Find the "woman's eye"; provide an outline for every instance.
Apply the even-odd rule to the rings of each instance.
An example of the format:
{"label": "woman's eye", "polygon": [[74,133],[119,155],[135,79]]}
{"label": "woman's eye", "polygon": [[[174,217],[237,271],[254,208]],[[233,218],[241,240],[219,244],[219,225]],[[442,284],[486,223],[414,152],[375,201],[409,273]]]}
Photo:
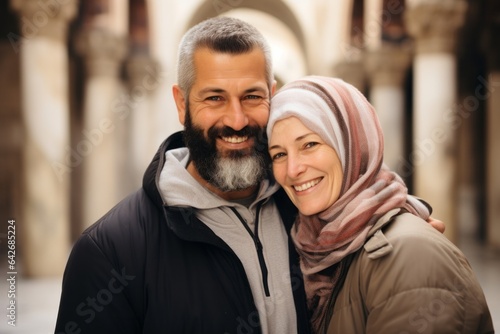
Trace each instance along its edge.
{"label": "woman's eye", "polygon": [[273,162],[274,161],[281,158],[282,157],[286,156],[285,155],[284,153],[280,152],[281,153],[277,153],[271,156]]}
{"label": "woman's eye", "polygon": [[315,146],[319,144],[318,142],[309,142],[305,144],[304,147],[306,148],[310,148]]}

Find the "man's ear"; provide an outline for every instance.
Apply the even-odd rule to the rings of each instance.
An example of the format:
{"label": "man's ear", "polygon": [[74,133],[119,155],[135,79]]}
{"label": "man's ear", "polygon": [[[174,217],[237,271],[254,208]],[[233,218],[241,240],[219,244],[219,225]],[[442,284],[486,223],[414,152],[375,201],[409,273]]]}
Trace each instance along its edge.
{"label": "man's ear", "polygon": [[178,85],[173,85],[172,89],[173,97],[174,98],[178,113],[178,117],[179,121],[183,126],[185,121],[186,106],[186,102],[185,98],[184,93]]}
{"label": "man's ear", "polygon": [[276,80],[273,80],[273,83],[271,87],[271,97],[274,96],[275,92],[276,92],[277,82]]}

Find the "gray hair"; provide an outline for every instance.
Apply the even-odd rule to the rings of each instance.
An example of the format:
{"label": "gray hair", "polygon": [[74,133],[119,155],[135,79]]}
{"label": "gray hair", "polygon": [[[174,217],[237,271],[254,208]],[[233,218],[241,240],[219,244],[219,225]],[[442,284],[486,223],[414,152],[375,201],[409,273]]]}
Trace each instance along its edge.
{"label": "gray hair", "polygon": [[196,50],[202,47],[206,47],[216,52],[234,54],[236,55],[250,52],[256,47],[262,50],[265,58],[266,67],[265,72],[270,90],[274,79],[272,68],[272,63],[271,52],[268,43],[260,32],[253,26],[239,19],[227,17],[215,17],[204,21],[191,28],[184,36],[181,41],[178,54],[177,75],[178,86],[188,97],[195,80],[194,54]]}

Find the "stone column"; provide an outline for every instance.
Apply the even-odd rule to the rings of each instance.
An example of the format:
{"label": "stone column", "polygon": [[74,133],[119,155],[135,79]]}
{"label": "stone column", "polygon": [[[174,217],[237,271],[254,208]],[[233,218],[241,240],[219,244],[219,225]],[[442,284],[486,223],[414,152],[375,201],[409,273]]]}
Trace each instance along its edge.
{"label": "stone column", "polygon": [[365,70],[363,64],[361,60],[351,60],[337,63],[333,69],[333,75],[340,78],[356,87],[360,92],[365,93],[366,81],[366,77]]}
{"label": "stone column", "polygon": [[488,64],[487,80],[482,80],[484,85],[475,93],[487,99],[486,132],[487,130],[486,145],[486,159],[487,216],[486,233],[488,245],[496,249],[500,249],[500,142],[500,132],[497,127],[500,123],[500,47],[498,43],[498,38],[500,31],[500,24],[492,24],[486,33],[485,42]]}
{"label": "stone column", "polygon": [[126,175],[120,174],[127,168],[122,165],[121,158],[126,146],[120,135],[123,130],[128,113],[128,101],[119,78],[122,61],[126,52],[126,42],[124,38],[104,29],[92,28],[82,32],[76,39],[76,49],[84,59],[86,67],[86,79],[84,89],[84,117],[82,134],[81,138],[73,149],[74,155],[78,157],[83,164],[83,192],[82,215],[83,228],[92,224],[115,205],[121,197],[121,183]]}
{"label": "stone column", "polygon": [[456,243],[457,234],[455,186],[456,182],[456,131],[458,126],[455,118],[458,117],[456,108],[457,90],[455,44],[458,29],[462,26],[467,4],[462,0],[455,1],[429,2],[417,3],[410,7],[406,13],[406,24],[409,32],[416,40],[416,53],[414,61],[414,117],[413,121],[414,135],[414,142],[413,149],[409,157],[415,171],[414,176],[415,193],[430,203],[434,209],[433,216],[444,221],[446,225],[446,236]]}
{"label": "stone column", "polygon": [[364,1],[364,8],[363,27],[364,47],[368,50],[374,50],[378,49],[381,45],[382,36],[383,16],[383,0],[371,0],[369,1]]}
{"label": "stone column", "polygon": [[19,14],[22,34],[20,45],[22,112],[25,129],[23,160],[23,190],[22,219],[17,222],[20,234],[17,240],[22,240],[23,273],[28,276],[45,276],[60,275],[63,271],[70,247],[69,232],[69,174],[65,165],[65,157],[69,143],[69,112],[67,32],[68,23],[75,15],[77,8],[77,1],[66,1],[62,4],[56,3],[49,5],[36,0],[11,0],[11,7]]}
{"label": "stone column", "polygon": [[370,84],[370,101],[376,109],[384,134],[384,161],[390,168],[396,171],[403,177],[407,177],[403,162],[405,155],[405,131],[405,106],[404,81],[411,59],[411,54],[409,49],[405,47],[388,45],[385,45],[380,48],[372,51],[365,54],[365,64],[369,78]]}
{"label": "stone column", "polygon": [[131,115],[129,125],[129,138],[130,150],[129,159],[131,176],[129,185],[132,190],[142,185],[142,179],[145,171],[157,149],[156,138],[154,130],[156,126],[155,112],[153,107],[152,94],[160,84],[159,74],[160,74],[158,62],[146,55],[134,55],[127,60],[126,65],[126,71],[128,79],[129,89],[129,102]]}
{"label": "stone column", "polygon": [[480,107],[480,103],[478,97],[470,94],[479,86],[474,87],[473,84],[477,84],[477,77],[473,77],[462,74],[461,84],[473,87],[468,89],[459,88],[459,94],[457,107],[461,116],[456,121],[460,123],[458,126],[457,147],[458,145],[457,158],[457,187],[456,191],[457,205],[456,213],[459,232],[458,234],[459,240],[474,239],[481,237],[485,227],[480,225],[483,217],[486,217],[486,205],[482,204],[486,201],[486,196],[482,187],[482,179],[485,178],[484,166],[482,158],[484,153],[477,149],[485,146],[481,139],[483,131],[482,115],[484,111]]}

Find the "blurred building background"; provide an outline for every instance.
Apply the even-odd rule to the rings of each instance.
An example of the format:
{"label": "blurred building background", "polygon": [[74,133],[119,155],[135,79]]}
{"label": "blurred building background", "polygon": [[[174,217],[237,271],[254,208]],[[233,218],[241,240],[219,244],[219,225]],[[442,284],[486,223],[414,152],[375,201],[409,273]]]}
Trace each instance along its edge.
{"label": "blurred building background", "polygon": [[235,16],[253,24],[267,37],[273,51],[275,75],[279,85],[308,74],[342,77],[363,91],[378,111],[386,139],[385,161],[404,177],[412,193],[427,200],[434,208],[433,216],[446,222],[446,235],[460,247],[470,242],[493,255],[500,253],[500,131],[494,129],[500,126],[500,2],[496,0],[265,0],[8,0],[0,3],[0,158],[0,268],[7,264],[7,230],[10,220],[16,220],[16,269],[23,278],[61,277],[71,246],[80,233],[126,195],[140,187],[143,172],[160,144],[169,134],[180,129],[170,87],[175,83],[177,47],[181,37],[191,26],[207,18],[219,15]]}

